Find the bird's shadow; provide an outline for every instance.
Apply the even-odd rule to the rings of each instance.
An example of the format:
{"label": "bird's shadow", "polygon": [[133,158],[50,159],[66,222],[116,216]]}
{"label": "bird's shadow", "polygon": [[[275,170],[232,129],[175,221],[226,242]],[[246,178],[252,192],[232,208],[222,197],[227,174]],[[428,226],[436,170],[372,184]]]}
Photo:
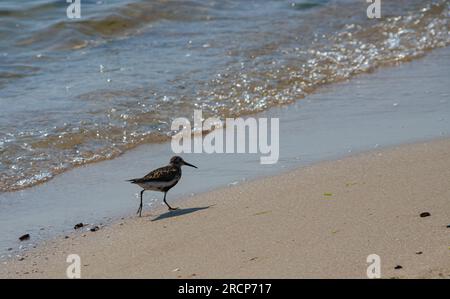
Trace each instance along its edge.
{"label": "bird's shadow", "polygon": [[209,208],[213,206],[214,205],[209,205],[211,206],[198,207],[192,208],[180,209],[169,211],[160,215],[150,221],[156,221],[166,219],[168,218],[180,216],[196,212],[197,211],[204,210]]}

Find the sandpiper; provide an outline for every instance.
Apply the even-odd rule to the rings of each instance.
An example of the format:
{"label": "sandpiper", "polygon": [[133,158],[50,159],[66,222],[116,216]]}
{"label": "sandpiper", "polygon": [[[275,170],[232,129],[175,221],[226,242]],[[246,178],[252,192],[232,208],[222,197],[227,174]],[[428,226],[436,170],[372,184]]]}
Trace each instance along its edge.
{"label": "sandpiper", "polygon": [[140,193],[140,204],[137,213],[141,217],[142,208],[143,204],[143,193],[147,190],[164,192],[164,196],[163,201],[168,206],[169,210],[175,210],[178,208],[172,208],[166,201],[166,195],[169,190],[177,184],[181,177],[182,173],[181,166],[186,165],[191,167],[198,168],[197,167],[185,161],[179,156],[175,156],[170,159],[169,165],[156,169],[152,171],[145,176],[141,178],[133,179],[127,181],[138,185],[144,189]]}

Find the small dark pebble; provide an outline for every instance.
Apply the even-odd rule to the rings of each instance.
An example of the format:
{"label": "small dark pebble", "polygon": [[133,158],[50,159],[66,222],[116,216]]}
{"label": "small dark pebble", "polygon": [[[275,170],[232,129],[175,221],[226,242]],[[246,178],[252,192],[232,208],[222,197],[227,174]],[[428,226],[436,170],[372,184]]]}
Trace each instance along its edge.
{"label": "small dark pebble", "polygon": [[29,234],[25,234],[19,237],[20,242],[21,241],[28,240],[30,239],[30,235]]}
{"label": "small dark pebble", "polygon": [[68,237],[67,235],[63,238],[68,239],[69,239],[69,235]]}
{"label": "small dark pebble", "polygon": [[416,252],[417,255],[420,255],[424,253],[421,251]]}
{"label": "small dark pebble", "polygon": [[13,250],[13,248],[9,248],[6,250],[11,251]]}
{"label": "small dark pebble", "polygon": [[20,257],[18,260],[18,261],[22,261],[26,259],[24,257]]}
{"label": "small dark pebble", "polygon": [[420,217],[423,217],[421,218],[430,216],[432,215],[428,212],[424,212],[420,214]]}
{"label": "small dark pebble", "polygon": [[74,228],[74,229],[78,229],[83,227],[85,225],[83,223],[79,223],[75,225]]}
{"label": "small dark pebble", "polygon": [[445,227],[450,228],[450,224]]}
{"label": "small dark pebble", "polygon": [[402,269],[403,267],[401,265],[397,265],[394,269]]}
{"label": "small dark pebble", "polygon": [[99,230],[99,227],[97,226],[93,227],[89,230],[92,232],[95,232]]}

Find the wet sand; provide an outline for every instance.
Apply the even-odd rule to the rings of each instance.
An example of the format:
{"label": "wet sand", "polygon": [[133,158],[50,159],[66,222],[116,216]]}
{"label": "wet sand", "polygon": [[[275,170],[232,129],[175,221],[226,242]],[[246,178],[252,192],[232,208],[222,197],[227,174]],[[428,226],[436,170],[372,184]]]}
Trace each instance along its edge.
{"label": "wet sand", "polygon": [[[389,149],[361,154],[334,161],[325,162],[239,185],[220,189],[179,201],[180,210],[171,213],[163,209],[146,211],[143,218],[132,217],[94,232],[73,233],[66,239],[60,238],[39,247],[19,258],[2,265],[0,277],[38,278],[43,277],[64,278],[67,265],[66,260],[68,254],[78,254],[81,258],[81,277],[86,278],[104,278],[115,277],[140,278],[365,278],[368,265],[365,258],[372,253],[381,256],[381,278],[450,277],[449,208],[450,188],[448,181],[450,174],[450,139],[405,145]],[[429,217],[419,217],[424,212],[431,213]],[[395,269],[399,264],[403,269]]]}

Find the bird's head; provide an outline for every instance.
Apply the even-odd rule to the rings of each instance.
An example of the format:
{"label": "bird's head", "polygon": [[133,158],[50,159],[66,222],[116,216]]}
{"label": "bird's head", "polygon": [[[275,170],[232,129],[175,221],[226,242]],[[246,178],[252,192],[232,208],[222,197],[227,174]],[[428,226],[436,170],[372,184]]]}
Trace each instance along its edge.
{"label": "bird's head", "polygon": [[184,165],[192,167],[197,168],[197,167],[185,161],[179,156],[173,156],[170,160],[170,164],[176,166],[180,167]]}

